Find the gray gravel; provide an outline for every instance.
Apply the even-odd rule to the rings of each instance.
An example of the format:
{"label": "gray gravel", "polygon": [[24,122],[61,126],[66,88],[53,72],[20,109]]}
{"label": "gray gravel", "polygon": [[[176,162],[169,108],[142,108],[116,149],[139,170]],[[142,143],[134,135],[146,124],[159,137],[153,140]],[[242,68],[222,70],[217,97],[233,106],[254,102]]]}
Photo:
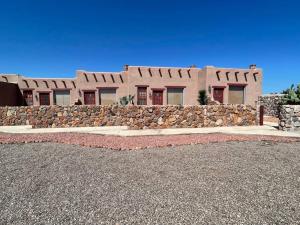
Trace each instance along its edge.
{"label": "gray gravel", "polygon": [[153,149],[133,151],[114,151],[102,149],[85,148],[77,146],[47,143],[29,144],[0,145],[0,224],[7,224],[300,224],[300,143],[280,144],[264,142],[241,142],[204,145],[184,146],[172,148]]}

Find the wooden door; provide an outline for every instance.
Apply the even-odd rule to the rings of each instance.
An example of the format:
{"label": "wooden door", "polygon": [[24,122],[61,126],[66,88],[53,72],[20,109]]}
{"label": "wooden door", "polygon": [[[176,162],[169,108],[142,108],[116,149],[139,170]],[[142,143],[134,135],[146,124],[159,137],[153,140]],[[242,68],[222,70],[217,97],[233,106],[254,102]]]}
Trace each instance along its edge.
{"label": "wooden door", "polygon": [[84,92],[84,104],[87,105],[95,105],[95,92]]}
{"label": "wooden door", "polygon": [[214,88],[213,91],[213,98],[214,100],[220,102],[218,103],[223,103],[224,88]]}
{"label": "wooden door", "polygon": [[154,91],[153,92],[152,101],[153,105],[163,105],[163,91],[161,90],[156,90]]}
{"label": "wooden door", "polygon": [[40,105],[50,105],[50,98],[49,93],[39,93],[39,97]]}

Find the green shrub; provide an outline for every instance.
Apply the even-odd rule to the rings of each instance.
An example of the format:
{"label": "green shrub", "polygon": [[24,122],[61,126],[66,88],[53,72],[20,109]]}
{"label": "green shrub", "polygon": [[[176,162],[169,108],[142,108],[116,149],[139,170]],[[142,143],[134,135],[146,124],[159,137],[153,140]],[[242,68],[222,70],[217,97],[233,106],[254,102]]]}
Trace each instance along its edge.
{"label": "green shrub", "polygon": [[282,92],[286,95],[283,97],[282,104],[287,105],[300,105],[300,83],[297,87],[297,88],[293,85],[288,89]]}
{"label": "green shrub", "polygon": [[206,91],[204,90],[200,90],[198,96],[198,101],[200,105],[207,105],[208,97],[207,99]]}
{"label": "green shrub", "polygon": [[125,106],[129,104],[129,103],[133,104],[133,102],[134,96],[130,95],[122,97],[121,97],[119,102],[120,102],[121,105]]}

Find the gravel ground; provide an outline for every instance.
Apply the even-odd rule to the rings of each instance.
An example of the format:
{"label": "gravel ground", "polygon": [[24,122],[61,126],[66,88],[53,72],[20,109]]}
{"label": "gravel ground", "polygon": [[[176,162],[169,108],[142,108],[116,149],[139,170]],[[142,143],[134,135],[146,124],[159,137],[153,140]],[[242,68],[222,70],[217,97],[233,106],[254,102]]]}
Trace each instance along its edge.
{"label": "gravel ground", "polygon": [[48,142],[67,144],[74,144],[89,147],[94,147],[107,148],[117,150],[137,149],[161,147],[186,145],[193,144],[204,144],[218,142],[243,141],[265,141],[288,142],[293,142],[300,141],[300,138],[283,137],[275,136],[253,135],[245,135],[215,134],[203,134],[183,135],[149,136],[126,137],[91,134],[69,133],[55,133],[53,134],[0,134],[0,144],[17,143],[25,143]]}
{"label": "gravel ground", "polygon": [[16,144],[0,144],[0,224],[143,224],[300,224],[300,143],[278,143],[261,141],[263,142],[230,142],[140,150],[136,151],[114,151],[105,149],[48,143]]}

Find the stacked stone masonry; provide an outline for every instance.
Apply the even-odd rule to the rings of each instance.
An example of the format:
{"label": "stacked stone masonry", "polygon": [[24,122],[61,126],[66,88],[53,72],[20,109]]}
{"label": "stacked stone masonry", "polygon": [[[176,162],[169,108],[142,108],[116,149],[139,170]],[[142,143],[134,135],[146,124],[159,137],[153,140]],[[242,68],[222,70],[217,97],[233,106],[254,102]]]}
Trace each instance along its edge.
{"label": "stacked stone masonry", "polygon": [[270,116],[279,117],[279,110],[280,104],[284,95],[282,94],[270,94],[266,95],[260,96],[258,98],[258,105],[263,105],[264,107],[264,113],[266,116]]}
{"label": "stacked stone masonry", "polygon": [[283,105],[280,107],[279,122],[279,128],[280,130],[289,131],[299,131],[300,129],[300,105]]}
{"label": "stacked stone masonry", "polygon": [[249,105],[219,105],[197,106],[125,106],[111,105],[109,106],[42,106],[8,107],[0,107],[0,126],[25,125],[31,125],[35,128],[64,127],[110,126],[127,126],[132,129],[181,128],[213,127],[222,126],[248,126],[257,124],[257,112],[255,108]]}

